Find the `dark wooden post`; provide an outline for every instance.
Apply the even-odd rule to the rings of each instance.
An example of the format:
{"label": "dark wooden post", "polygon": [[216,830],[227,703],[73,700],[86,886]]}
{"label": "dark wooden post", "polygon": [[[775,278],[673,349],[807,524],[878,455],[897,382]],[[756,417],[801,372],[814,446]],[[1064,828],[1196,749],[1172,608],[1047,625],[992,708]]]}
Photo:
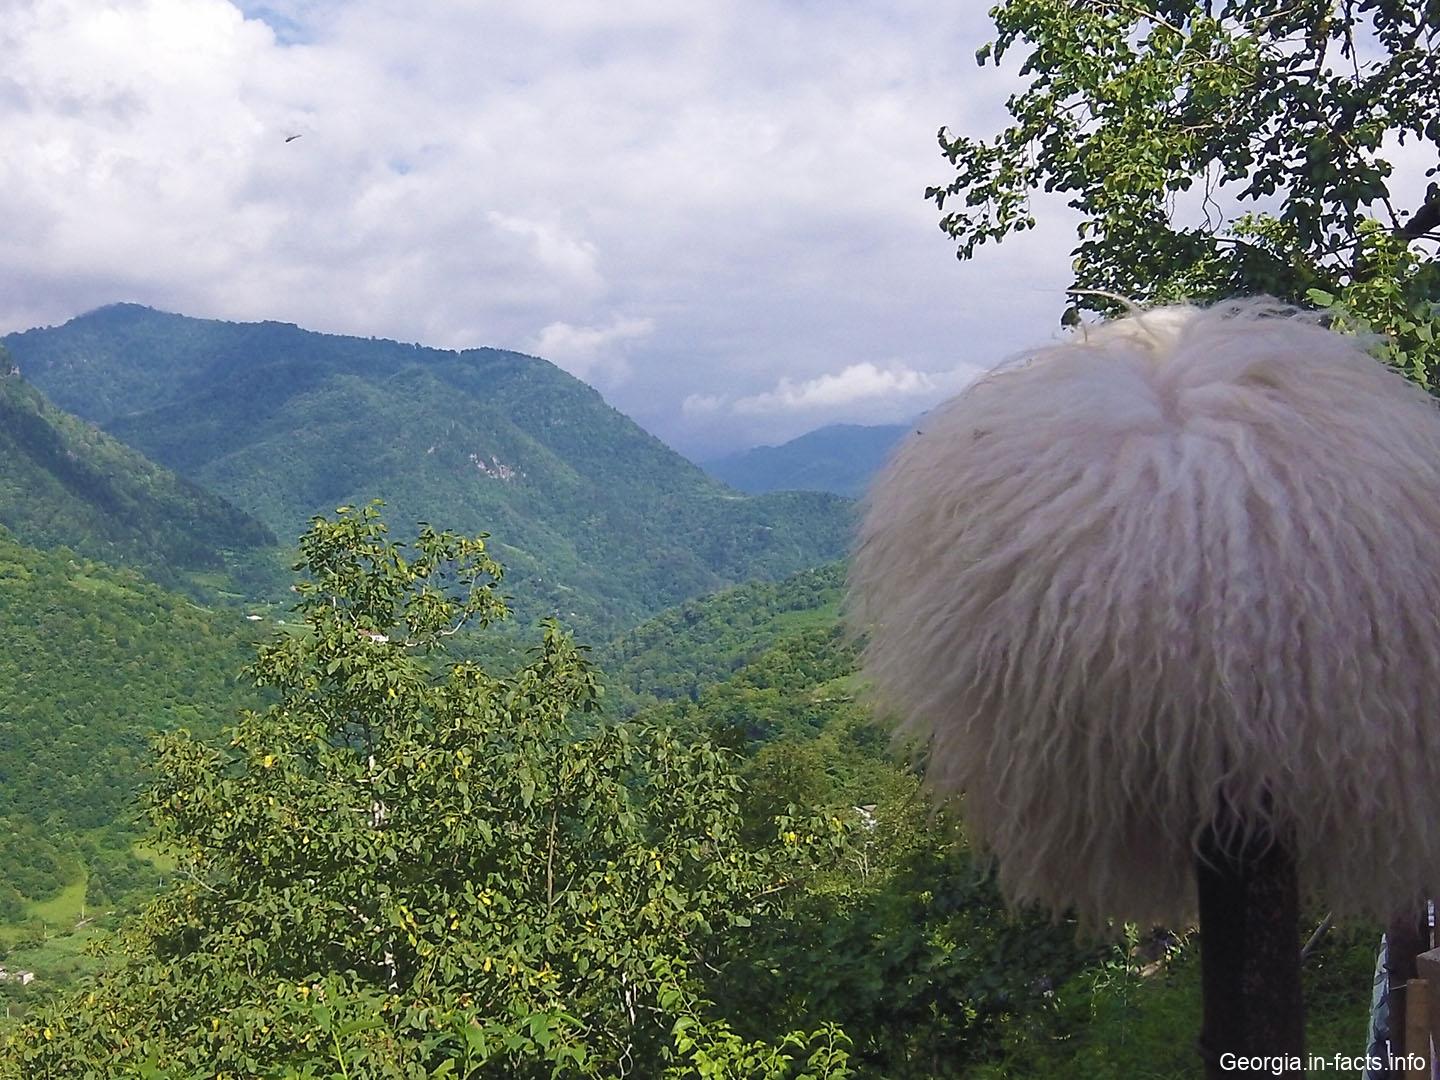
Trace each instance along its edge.
{"label": "dark wooden post", "polygon": [[[1200,1048],[1209,1080],[1250,1076],[1304,1077],[1304,1017],[1298,940],[1299,892],[1295,861],[1287,845],[1262,835],[1243,843],[1227,842],[1224,834],[1212,829],[1202,842],[1197,861],[1202,981],[1204,1003]],[[1234,1059],[1268,1059],[1268,1065],[1241,1071],[1235,1068]]]}
{"label": "dark wooden post", "polygon": [[1391,1068],[1390,1063],[1406,1054],[1405,1021],[1407,1016],[1409,983],[1418,976],[1416,956],[1430,947],[1427,920],[1414,910],[1407,910],[1393,917],[1386,929],[1386,967],[1388,995],[1390,1004],[1388,1030],[1384,1033],[1388,1040],[1389,1059],[1382,1073],[1394,1080],[1403,1080],[1403,1070]]}

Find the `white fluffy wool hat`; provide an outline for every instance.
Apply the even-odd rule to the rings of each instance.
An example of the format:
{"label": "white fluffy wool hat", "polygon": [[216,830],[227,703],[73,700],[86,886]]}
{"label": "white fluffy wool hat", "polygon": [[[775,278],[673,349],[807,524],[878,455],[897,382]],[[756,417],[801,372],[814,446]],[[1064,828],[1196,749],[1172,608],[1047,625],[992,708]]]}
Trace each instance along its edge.
{"label": "white fluffy wool hat", "polygon": [[1304,893],[1343,913],[1382,917],[1440,886],[1440,410],[1425,392],[1362,351],[1364,344],[1270,301],[1238,301],[1206,309],[1178,305],[1128,316],[985,377],[927,416],[871,487],[850,572],[852,626],[868,635],[863,662],[879,707],[902,717],[902,730],[931,739],[927,779],[941,793],[961,793],[970,834],[997,857],[1000,885],[1011,900],[1075,910],[1089,926],[1111,918],[1180,925],[1195,913],[1194,859],[1201,834],[1223,813],[1290,838]]}

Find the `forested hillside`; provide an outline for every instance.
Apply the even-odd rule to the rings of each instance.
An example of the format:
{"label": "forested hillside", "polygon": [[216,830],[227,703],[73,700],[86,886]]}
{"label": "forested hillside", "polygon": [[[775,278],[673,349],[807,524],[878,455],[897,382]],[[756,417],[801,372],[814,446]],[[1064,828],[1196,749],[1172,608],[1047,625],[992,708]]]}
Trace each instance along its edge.
{"label": "forested hillside", "polygon": [[40,547],[66,546],[83,555],[117,565],[132,565],[166,584],[192,583],[197,573],[228,575],[255,590],[274,578],[276,538],[264,525],[227,502],[152,462],[99,429],[57,409],[12,369],[12,359],[0,348],[0,520],[20,541]]}
{"label": "forested hillside", "polygon": [[809,627],[831,627],[836,623],[844,580],[844,566],[839,563],[800,572],[779,582],[753,582],[692,600],[659,614],[596,650],[596,658],[610,688],[610,708],[626,716],[648,703],[685,698],[695,701],[702,686],[722,681],[787,636]]}
{"label": "forested hillside", "polygon": [[63,407],[102,425],[125,442],[259,517],[285,541],[296,536],[311,514],[382,497],[391,521],[444,520],[463,531],[492,533],[524,620],[552,612],[592,636],[607,635],[685,598],[744,580],[776,577],[841,556],[846,547],[852,512],[844,499],[816,492],[744,497],[721,485],[612,408],[592,389],[541,359],[490,349],[451,352],[392,342],[320,334],[277,323],[236,324],[164,314],[132,305],[115,305],[53,327],[12,335],[5,341],[34,382]]}
{"label": "forested hillside", "polygon": [[20,544],[0,530],[0,700],[0,836],[5,837],[0,869],[0,923],[24,921],[29,902],[48,900],[69,884],[88,882],[92,905],[114,898],[126,885],[108,880],[136,870],[128,848],[139,833],[133,799],[152,762],[149,736],[183,727],[212,734],[256,695],[237,680],[256,627],[234,612],[211,613],[129,571],[108,567],[62,550],[47,553]]}
{"label": "forested hillside", "polygon": [[[178,872],[91,990],[50,1002],[26,1000],[35,1018],[0,1054],[0,1076],[151,1066],[159,1076],[209,1075],[218,1063],[247,1075],[284,1075],[284,1061],[380,1077],[454,1060],[457,1075],[529,1076],[558,1065],[564,1075],[614,1076],[625,1060],[641,1075],[691,1075],[702,1061],[728,1061],[728,1076],[790,1076],[771,1048],[798,1050],[817,1075],[911,1077],[947,1075],[993,1054],[1004,1024],[1040,1017],[1044,985],[1081,971],[1092,952],[1070,944],[1071,929],[1034,918],[1007,925],[991,885],[918,798],[916,776],[886,759],[883,735],[849,696],[853,655],[834,628],[807,615],[721,681],[620,722],[594,710],[594,674],[561,633],[549,632],[525,669],[494,679],[468,664],[449,668],[422,647],[467,612],[484,620],[497,615],[483,552],[456,539],[423,537],[403,563],[392,559],[374,522],[351,515],[308,535],[301,602],[308,633],[278,637],[260,653],[258,673],[276,696],[272,709],[241,719],[225,736],[168,739],[146,807]],[[775,585],[759,605],[780,617],[823,610],[835,588],[834,570]],[[696,656],[739,608],[732,594],[691,608]],[[397,1012],[363,985],[375,973],[396,983]],[[1015,954],[1025,963],[996,979],[993,965]],[[397,621],[422,648],[395,647]]]}

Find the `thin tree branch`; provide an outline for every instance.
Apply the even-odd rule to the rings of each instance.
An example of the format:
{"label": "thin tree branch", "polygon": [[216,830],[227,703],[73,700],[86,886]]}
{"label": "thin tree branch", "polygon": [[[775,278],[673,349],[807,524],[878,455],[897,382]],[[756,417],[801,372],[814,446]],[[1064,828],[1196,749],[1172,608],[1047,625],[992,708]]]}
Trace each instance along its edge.
{"label": "thin tree branch", "polygon": [[1307,941],[1300,953],[1300,960],[1303,962],[1329,931],[1333,925],[1333,914],[1328,912]]}
{"label": "thin tree branch", "polygon": [[1396,235],[1408,242],[1424,236],[1440,227],[1440,194],[1427,200],[1414,214],[1406,224],[1396,230]]}
{"label": "thin tree branch", "polygon": [[554,896],[554,861],[556,846],[556,826],[557,804],[552,801],[552,810],[549,828],[547,866],[546,886],[547,892],[547,914],[553,910]]}

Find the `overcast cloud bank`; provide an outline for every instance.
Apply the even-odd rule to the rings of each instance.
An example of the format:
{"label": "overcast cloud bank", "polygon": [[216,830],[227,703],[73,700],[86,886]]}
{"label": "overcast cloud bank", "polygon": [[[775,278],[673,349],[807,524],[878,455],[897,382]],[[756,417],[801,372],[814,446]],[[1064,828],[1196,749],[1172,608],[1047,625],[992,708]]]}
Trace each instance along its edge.
{"label": "overcast cloud bank", "polygon": [[0,27],[8,68],[0,78],[0,109],[11,147],[0,165],[0,212],[11,225],[0,245],[0,331],[58,322],[102,304],[124,299],[197,316],[291,321],[310,328],[453,347],[496,346],[540,354],[588,381],[653,432],[695,457],[787,438],[829,421],[883,422],[916,415],[1013,351],[1054,334],[1072,243],[1063,210],[1044,228],[958,265],[922,189],[948,175],[933,138],[940,124],[988,134],[1002,123],[1007,77],[975,67],[970,56],[991,30],[980,6],[768,3],[551,3],[534,10],[492,3],[414,7],[371,0],[237,4],[213,0],[20,0]]}

